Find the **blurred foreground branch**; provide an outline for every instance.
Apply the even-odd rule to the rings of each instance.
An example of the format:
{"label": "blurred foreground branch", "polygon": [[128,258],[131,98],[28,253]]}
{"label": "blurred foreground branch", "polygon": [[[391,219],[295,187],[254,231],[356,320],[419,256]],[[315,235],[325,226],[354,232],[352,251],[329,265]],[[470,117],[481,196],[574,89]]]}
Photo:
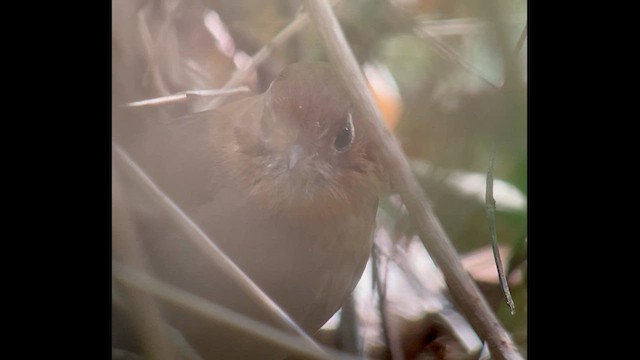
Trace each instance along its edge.
{"label": "blurred foreground branch", "polygon": [[222,89],[196,90],[185,91],[170,95],[161,97],[148,99],[127,103],[125,107],[137,107],[168,104],[184,101],[190,99],[204,97],[220,97],[233,95],[245,92],[249,92],[249,88],[246,86],[241,86],[236,88]]}
{"label": "blurred foreground branch", "polygon": [[[173,359],[174,349],[169,341],[160,310],[152,297],[145,293],[131,288],[122,289],[127,304],[131,309],[130,313],[137,334],[141,340],[143,350],[150,358],[161,360],[169,360]],[[113,196],[112,207],[114,233],[118,235],[113,237],[113,254],[129,266],[146,271],[148,267],[144,258],[143,252],[137,240],[135,229],[130,216],[123,188],[120,181],[118,169],[112,165],[112,190]]]}
{"label": "blurred foreground branch", "polygon": [[528,22],[523,29],[523,30],[517,44],[514,52],[516,56],[519,53],[523,46],[527,36],[527,34]]}
{"label": "blurred foreground branch", "polygon": [[197,226],[143,171],[117,144],[113,143],[113,158],[129,176],[138,182],[143,190],[155,198],[163,208],[187,234],[187,240],[192,241],[218,265],[223,272],[239,284],[254,301],[275,320],[298,334],[301,339],[305,341],[310,351],[320,351],[318,344],[312,339],[267,295]]}
{"label": "blurred foreground branch", "polygon": [[[240,85],[249,75],[253,71],[261,64],[272,54],[274,50],[281,46],[310,23],[309,15],[305,12],[298,14],[294,20],[283,29],[270,41],[266,44],[257,52],[252,56],[249,62],[244,68],[236,70],[231,77],[221,89],[224,90]],[[208,108],[217,108],[225,98],[218,98],[213,100],[209,103]],[[342,0],[331,0],[331,7],[336,5]]]}
{"label": "blurred foreground branch", "polygon": [[456,63],[461,66],[461,68],[473,75],[476,76],[492,88],[499,89],[501,86],[495,83],[482,74],[482,72],[470,62],[443,41],[431,34],[428,30],[420,29],[416,29],[416,33],[429,40],[433,47],[434,51],[445,59]]}
{"label": "blurred foreground branch", "polygon": [[367,88],[366,82],[329,3],[325,0],[304,0],[303,3],[323,41],[331,60],[343,81],[354,104],[371,121],[364,124],[372,130],[372,141],[377,144],[381,152],[383,164],[388,173],[394,175],[392,185],[401,197],[422,242],[441,269],[451,294],[475,330],[488,344],[493,357],[497,359],[523,359],[509,335],[500,324],[476,285],[463,268],[456,251],[433,212],[420,185],[414,176],[408,161],[396,139],[385,126],[379,109]]}
{"label": "blurred foreground branch", "polygon": [[190,310],[208,319],[230,325],[251,335],[280,345],[300,355],[306,356],[312,359],[336,359],[353,360],[357,358],[326,348],[310,347],[306,340],[279,330],[221,306],[210,302],[200,297],[180,289],[116,262],[112,262],[112,275],[119,281],[131,287],[155,296],[163,300]]}

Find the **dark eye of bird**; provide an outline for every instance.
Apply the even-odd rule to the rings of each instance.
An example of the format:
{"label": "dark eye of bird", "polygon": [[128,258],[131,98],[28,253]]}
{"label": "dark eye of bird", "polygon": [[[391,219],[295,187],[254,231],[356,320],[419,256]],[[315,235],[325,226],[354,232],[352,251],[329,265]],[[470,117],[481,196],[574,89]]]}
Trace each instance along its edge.
{"label": "dark eye of bird", "polygon": [[350,114],[344,126],[340,128],[335,139],[334,144],[335,149],[339,152],[343,152],[347,150],[353,141],[354,135],[353,123],[352,122],[351,116]]}

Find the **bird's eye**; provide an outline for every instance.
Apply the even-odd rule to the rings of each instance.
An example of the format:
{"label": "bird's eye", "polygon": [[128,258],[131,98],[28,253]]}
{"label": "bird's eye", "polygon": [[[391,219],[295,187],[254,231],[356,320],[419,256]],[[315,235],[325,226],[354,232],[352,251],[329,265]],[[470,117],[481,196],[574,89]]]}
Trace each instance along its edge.
{"label": "bird's eye", "polygon": [[339,152],[343,152],[347,150],[350,146],[353,140],[355,134],[352,119],[351,114],[349,114],[347,120],[343,126],[339,130],[337,134],[335,139],[334,144],[335,149]]}

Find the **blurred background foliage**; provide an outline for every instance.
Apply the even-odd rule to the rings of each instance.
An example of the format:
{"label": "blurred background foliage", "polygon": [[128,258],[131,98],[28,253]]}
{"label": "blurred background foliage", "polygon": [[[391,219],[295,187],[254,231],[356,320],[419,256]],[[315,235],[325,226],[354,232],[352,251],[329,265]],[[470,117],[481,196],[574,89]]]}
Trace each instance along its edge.
{"label": "blurred background foliage", "polygon": [[[415,167],[415,171],[449,236],[502,322],[526,356],[527,324],[527,278],[526,273],[527,201],[527,44],[526,40],[527,4],[524,0],[341,0],[335,8],[349,42],[368,79],[389,126],[393,130]],[[158,59],[155,70],[148,66],[144,72],[114,72],[114,89],[124,82],[141,84],[137,88],[114,94],[113,103],[124,103],[189,90],[221,87],[238,67],[243,67],[251,56],[271,40],[302,11],[297,0],[212,0],[126,1],[114,0],[113,5],[113,61],[148,61],[150,56]],[[462,337],[451,322],[432,320],[448,306],[441,306],[440,310],[429,312],[418,321],[395,321],[408,358],[478,358],[477,349],[455,353]],[[256,92],[263,92],[283,67],[292,62],[328,59],[313,26],[307,26],[273,52],[244,83]],[[494,145],[496,158],[494,196],[497,203],[496,227],[516,306],[515,314],[511,316],[498,284],[490,246],[484,202],[486,174]],[[381,204],[378,223],[395,245],[408,249],[415,236],[398,200],[392,197]],[[364,350],[381,358],[392,356],[382,341],[367,342],[365,335]],[[322,342],[336,345],[328,327],[318,335]],[[194,108],[182,105],[171,105],[173,112],[184,113]],[[141,34],[139,39],[125,45],[122,41],[129,34]],[[148,43],[161,44],[149,51]],[[447,300],[446,290],[441,286],[439,290]],[[130,55],[145,49],[146,55]],[[407,334],[423,334],[413,338]]]}

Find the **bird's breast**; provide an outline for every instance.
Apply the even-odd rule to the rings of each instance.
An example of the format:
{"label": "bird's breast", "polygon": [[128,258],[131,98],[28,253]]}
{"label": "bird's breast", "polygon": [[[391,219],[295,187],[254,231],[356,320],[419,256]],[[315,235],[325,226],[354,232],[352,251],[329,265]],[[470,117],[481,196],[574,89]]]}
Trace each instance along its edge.
{"label": "bird's breast", "polygon": [[[336,312],[359,280],[369,255],[378,199],[370,199],[368,206],[356,212],[350,211],[325,217],[305,218],[281,212],[271,213],[249,202],[239,201],[233,192],[229,191],[217,197],[215,202],[195,209],[192,214],[195,220],[214,240],[227,255],[291,316],[305,328],[314,331]],[[220,288],[214,283],[212,287],[205,285],[207,296],[215,298],[220,295]]]}

